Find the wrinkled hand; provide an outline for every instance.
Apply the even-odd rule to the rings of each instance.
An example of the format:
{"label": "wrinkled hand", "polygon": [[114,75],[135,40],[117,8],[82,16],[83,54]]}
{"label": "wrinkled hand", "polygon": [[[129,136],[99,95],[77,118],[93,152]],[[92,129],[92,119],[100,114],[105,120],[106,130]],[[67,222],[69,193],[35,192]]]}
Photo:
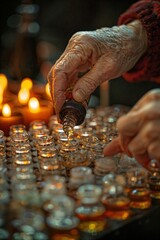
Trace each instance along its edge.
{"label": "wrinkled hand", "polygon": [[[116,26],[111,28],[104,28],[94,31],[78,32],[72,36],[64,52],[51,69],[48,75],[48,79],[56,113],[58,114],[66,98],[66,92],[67,88],[73,88],[72,93],[74,99],[79,102],[83,102],[84,100],[88,99],[91,94],[102,82],[119,77],[125,72],[132,68],[146,50],[147,46],[147,40],[146,33],[141,24],[137,19],[131,23],[127,25]],[[84,75],[79,78],[78,74],[85,71]]]}
{"label": "wrinkled hand", "polygon": [[111,143],[104,148],[104,155],[113,155],[120,152],[124,152],[130,156],[135,157],[140,164],[146,168],[151,159],[155,159],[160,161],[160,89],[156,89],[150,91],[144,95],[130,111],[125,115],[119,118],[117,122],[117,126],[119,134],[119,137],[111,142]]}

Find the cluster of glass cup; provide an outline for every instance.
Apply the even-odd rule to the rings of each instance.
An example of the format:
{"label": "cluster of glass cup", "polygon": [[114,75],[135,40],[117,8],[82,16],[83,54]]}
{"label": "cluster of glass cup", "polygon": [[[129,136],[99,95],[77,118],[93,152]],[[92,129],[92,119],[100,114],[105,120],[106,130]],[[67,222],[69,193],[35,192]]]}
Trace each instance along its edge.
{"label": "cluster of glass cup", "polygon": [[4,135],[4,132],[0,130],[0,235],[4,240],[9,238],[9,233],[5,228],[6,223],[7,225],[7,220],[5,216],[7,215],[8,211],[8,206],[10,198],[8,182],[7,181],[7,176],[6,159],[6,139]]}
{"label": "cluster of glass cup", "polygon": [[[56,116],[51,117],[47,126],[45,122],[37,120],[31,123],[28,130],[24,125],[17,125],[11,126],[10,130],[9,137],[5,137],[2,131],[0,131],[0,210],[4,202],[6,207],[0,214],[0,228],[4,230],[6,211],[11,213],[10,221],[11,229],[13,229],[12,238],[14,239],[25,238],[28,234],[32,239],[39,235],[43,239],[54,238],[55,230],[68,231],[75,228],[82,232],[93,234],[99,233],[109,226],[108,219],[123,221],[134,216],[136,209],[149,209],[152,205],[152,199],[160,199],[160,169],[157,160],[151,160],[148,171],[138,164],[134,158],[131,158],[124,154],[119,154],[109,157],[103,156],[103,147],[119,135],[116,126],[116,120],[129,109],[123,106],[113,106],[104,108],[88,109],[85,121],[82,125],[75,127],[72,137],[68,139],[63,130],[62,125],[57,122]],[[49,227],[51,234],[47,233]]]}

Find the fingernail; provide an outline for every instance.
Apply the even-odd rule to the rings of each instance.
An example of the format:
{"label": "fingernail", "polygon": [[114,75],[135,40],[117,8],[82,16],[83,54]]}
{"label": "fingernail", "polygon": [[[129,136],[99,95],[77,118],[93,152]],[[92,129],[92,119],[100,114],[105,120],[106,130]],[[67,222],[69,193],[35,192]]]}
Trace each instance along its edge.
{"label": "fingernail", "polygon": [[85,96],[84,92],[80,89],[74,92],[74,99],[77,101],[82,102],[83,101]]}

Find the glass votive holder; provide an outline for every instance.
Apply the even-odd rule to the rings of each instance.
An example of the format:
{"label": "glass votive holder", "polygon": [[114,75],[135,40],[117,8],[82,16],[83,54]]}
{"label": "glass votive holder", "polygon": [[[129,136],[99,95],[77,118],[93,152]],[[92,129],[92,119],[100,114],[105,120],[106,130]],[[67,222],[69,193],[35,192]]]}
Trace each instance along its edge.
{"label": "glass votive holder", "polygon": [[32,136],[32,140],[35,141],[40,138],[42,137],[49,136],[50,133],[48,128],[43,128],[38,130],[34,132],[33,132]]}
{"label": "glass votive holder", "polygon": [[17,165],[22,165],[20,166],[25,165],[26,165],[30,166],[32,163],[32,155],[29,153],[26,153],[22,154],[17,154],[13,156],[13,162],[14,166]]}
{"label": "glass votive holder", "polygon": [[15,134],[22,133],[25,131],[26,131],[26,129],[25,125],[21,124],[16,124],[18,125],[11,125],[10,128],[9,134],[10,136]]}
{"label": "glass votive holder", "polygon": [[52,211],[54,206],[51,201],[53,197],[60,195],[61,196],[65,195],[67,191],[66,188],[66,178],[62,176],[58,175],[53,175],[51,176],[46,178],[43,189],[42,188],[41,194],[42,206],[43,208],[47,213]]}
{"label": "glass votive holder", "polygon": [[40,149],[38,153],[39,158],[49,158],[56,157],[58,154],[57,148],[53,145],[51,144],[52,145],[45,146],[41,148]]}
{"label": "glass votive holder", "polygon": [[5,146],[6,136],[5,138],[4,131],[2,130],[0,130],[0,148],[4,148]]}
{"label": "glass votive holder", "polygon": [[21,144],[23,143],[15,143],[17,144],[13,145],[12,150],[13,151],[11,151],[13,155],[21,155],[25,154],[23,155],[27,154],[31,154],[31,144],[30,146],[29,142],[24,142],[26,143]]}
{"label": "glass votive holder", "polygon": [[66,137],[62,137],[58,139],[58,141],[60,152],[62,152],[62,154],[64,150],[64,153],[71,152],[76,151],[79,147],[79,141],[76,139],[69,139],[65,136]]}
{"label": "glass votive holder", "polygon": [[18,203],[22,206],[27,206],[39,208],[41,205],[41,200],[40,195],[37,188],[36,183],[31,180],[32,181],[16,182],[12,187],[12,194],[11,192],[13,202],[17,202]]}
{"label": "glass votive holder", "polygon": [[90,128],[88,127],[84,127],[80,129],[79,130],[77,133],[77,137],[76,135],[77,139],[79,139],[80,144],[82,145],[84,140],[85,140],[85,138],[91,137],[93,134],[91,126]]}
{"label": "glass votive holder", "polygon": [[160,166],[158,161],[154,159],[152,159],[149,164],[148,167],[149,172],[148,175],[148,183],[150,191],[150,194],[152,198],[156,199],[160,199]]}
{"label": "glass votive holder", "polygon": [[95,156],[95,158],[97,158],[104,157],[103,152],[104,145],[97,137],[92,135],[92,136],[87,137],[83,139],[82,146],[82,148],[88,150],[88,151],[92,151]]}
{"label": "glass votive holder", "polygon": [[115,161],[115,158],[113,157],[103,157],[101,158],[97,158],[95,161],[94,169],[94,173],[96,176],[96,178],[97,184],[101,184],[102,182],[102,177],[107,174],[109,173],[113,173],[116,172],[117,168]]}
{"label": "glass votive holder", "polygon": [[80,166],[90,166],[94,158],[94,157],[93,153],[84,149],[78,149],[78,150],[70,152],[64,152],[60,151],[61,156],[62,158],[61,157],[61,162],[65,168],[69,169]]}
{"label": "glass votive holder", "polygon": [[[21,240],[44,239],[48,239],[46,234],[44,234],[45,224],[45,218],[43,212],[39,209],[31,207],[27,207],[17,206],[16,205],[17,209],[14,209],[15,214],[14,215],[11,224],[12,224],[12,228],[14,228],[13,237],[14,240],[23,239]],[[40,238],[36,238],[36,235],[38,237]],[[39,237],[44,237],[42,238]]]}
{"label": "glass votive holder", "polygon": [[10,141],[9,142],[12,147],[14,144],[22,143],[24,143],[28,142],[29,144],[29,136],[28,132],[24,130],[25,131],[21,132],[15,133],[10,136]]}
{"label": "glass votive holder", "polygon": [[57,156],[53,157],[47,158],[39,158],[40,171],[44,179],[48,176],[52,175],[57,174],[64,176],[66,175],[66,170],[64,166],[62,165]]}
{"label": "glass votive holder", "polygon": [[102,189],[101,187],[94,184],[86,184],[80,186],[77,191],[77,195],[78,203],[75,210],[76,215],[81,221],[86,220],[94,220],[99,218],[104,217],[105,208],[101,202],[100,200],[102,195]]}
{"label": "glass votive holder", "polygon": [[135,167],[128,169],[129,170],[125,172],[126,182],[126,190],[128,189],[127,193],[128,191],[129,193],[132,189],[139,188],[146,188],[148,187],[147,183],[148,175],[148,171],[142,167],[141,166],[139,167]]}
{"label": "glass votive holder", "polygon": [[96,130],[96,136],[101,142],[105,144],[109,143],[109,138],[107,132],[108,132],[108,128],[105,126],[98,126]]}
{"label": "glass votive holder", "polygon": [[39,120],[34,120],[36,121],[32,121],[29,126],[29,131],[33,132],[31,131],[34,130],[32,131],[36,130],[39,130],[45,128],[46,128],[46,124],[45,121]]}
{"label": "glass votive holder", "polygon": [[105,175],[102,180],[102,184],[103,192],[101,200],[104,205],[106,208],[105,214],[108,218],[116,220],[125,220],[132,216],[132,212],[130,208],[130,200],[128,196],[125,191],[125,187],[126,183],[125,177],[121,174],[111,173],[106,175]]}
{"label": "glass votive holder", "polygon": [[73,167],[70,171],[70,175],[68,183],[69,195],[76,199],[77,198],[76,193],[77,190],[81,185],[90,184],[88,183],[93,184],[95,183],[95,177],[93,173],[91,168],[86,166],[76,166],[78,167]]}
{"label": "glass votive holder", "polygon": [[53,127],[55,128],[52,128],[51,133],[51,134],[53,137],[56,143],[58,139],[62,137],[66,137],[65,133],[63,129],[63,125],[58,123],[58,124]]}
{"label": "glass votive holder", "polygon": [[147,209],[151,207],[151,202],[150,189],[149,189],[147,181],[148,177],[148,171],[145,169],[141,167],[136,167],[138,168],[134,168],[129,171],[126,172],[126,177],[127,181],[126,192],[128,192],[128,195],[130,199],[131,200],[130,205],[131,208],[140,209]]}
{"label": "glass votive holder", "polygon": [[52,197],[51,201],[53,205],[53,209],[47,218],[47,223],[50,228],[61,230],[69,230],[74,228],[78,226],[79,222],[79,219],[76,217],[74,212],[75,208],[75,200],[70,197],[66,195],[62,195],[60,196],[56,196]]}
{"label": "glass votive holder", "polygon": [[38,152],[43,148],[47,146],[53,146],[54,147],[55,146],[53,136],[49,135],[48,135],[41,137],[37,139],[36,138],[35,145],[35,146]]}
{"label": "glass votive holder", "polygon": [[25,175],[23,176],[28,175],[26,176],[34,175],[33,164],[29,165],[30,166],[26,165],[15,165],[10,169],[11,173],[10,174],[10,178],[11,178],[17,175],[18,174]]}

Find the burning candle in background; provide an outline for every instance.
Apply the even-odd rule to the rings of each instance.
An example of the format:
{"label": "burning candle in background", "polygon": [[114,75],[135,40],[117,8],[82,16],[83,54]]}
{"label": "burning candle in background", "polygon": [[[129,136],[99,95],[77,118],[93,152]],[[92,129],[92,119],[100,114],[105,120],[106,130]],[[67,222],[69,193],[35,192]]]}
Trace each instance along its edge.
{"label": "burning candle in background", "polygon": [[5,91],[7,89],[8,81],[6,75],[2,73],[0,73],[0,85],[3,91]]}
{"label": "burning candle in background", "polygon": [[38,99],[34,97],[32,97],[29,101],[28,105],[29,107],[29,111],[32,113],[36,113],[40,112],[40,105]]}
{"label": "burning candle in background", "polygon": [[0,102],[3,103],[9,103],[13,108],[13,102],[17,101],[16,100],[16,95],[11,92],[10,91],[8,88],[8,80],[5,74],[1,73],[0,74],[0,98],[1,98]]}
{"label": "burning candle in background", "polygon": [[11,108],[9,104],[8,105],[7,103],[2,106],[2,111],[0,117],[0,129],[3,130],[5,135],[8,136],[9,134],[9,130],[11,125],[22,124],[23,124],[23,118],[21,114],[17,112],[13,112],[12,114],[11,109]]}
{"label": "burning candle in background", "polygon": [[49,87],[49,83],[48,82],[45,86],[45,92],[46,94],[48,99],[51,100],[52,99],[51,96]]}
{"label": "burning candle in background", "polygon": [[2,115],[6,117],[10,117],[11,115],[11,109],[9,105],[10,104],[4,104],[3,108],[2,109]]}
{"label": "burning candle in background", "polygon": [[25,88],[21,88],[19,91],[18,96],[18,100],[20,104],[25,105],[28,103],[30,97],[30,93],[29,89]]}
{"label": "burning candle in background", "polygon": [[8,83],[7,76],[6,78],[5,74],[0,73],[0,107],[1,105],[0,110],[2,108],[2,104],[4,100],[4,96],[2,95],[4,95],[4,91],[6,90]]}
{"label": "burning candle in background", "polygon": [[25,88],[26,89],[31,90],[33,86],[33,83],[31,79],[29,78],[24,78],[21,82],[21,87],[20,85],[21,89]]}
{"label": "burning candle in background", "polygon": [[3,90],[0,84],[0,109],[1,111],[3,100]]}
{"label": "burning candle in background", "polygon": [[31,97],[29,101],[27,106],[22,107],[21,110],[22,114],[24,118],[24,123],[26,126],[28,128],[31,122],[37,120],[44,120],[47,125],[50,118],[53,114],[53,108],[51,104],[47,101],[40,101],[35,97]]}

